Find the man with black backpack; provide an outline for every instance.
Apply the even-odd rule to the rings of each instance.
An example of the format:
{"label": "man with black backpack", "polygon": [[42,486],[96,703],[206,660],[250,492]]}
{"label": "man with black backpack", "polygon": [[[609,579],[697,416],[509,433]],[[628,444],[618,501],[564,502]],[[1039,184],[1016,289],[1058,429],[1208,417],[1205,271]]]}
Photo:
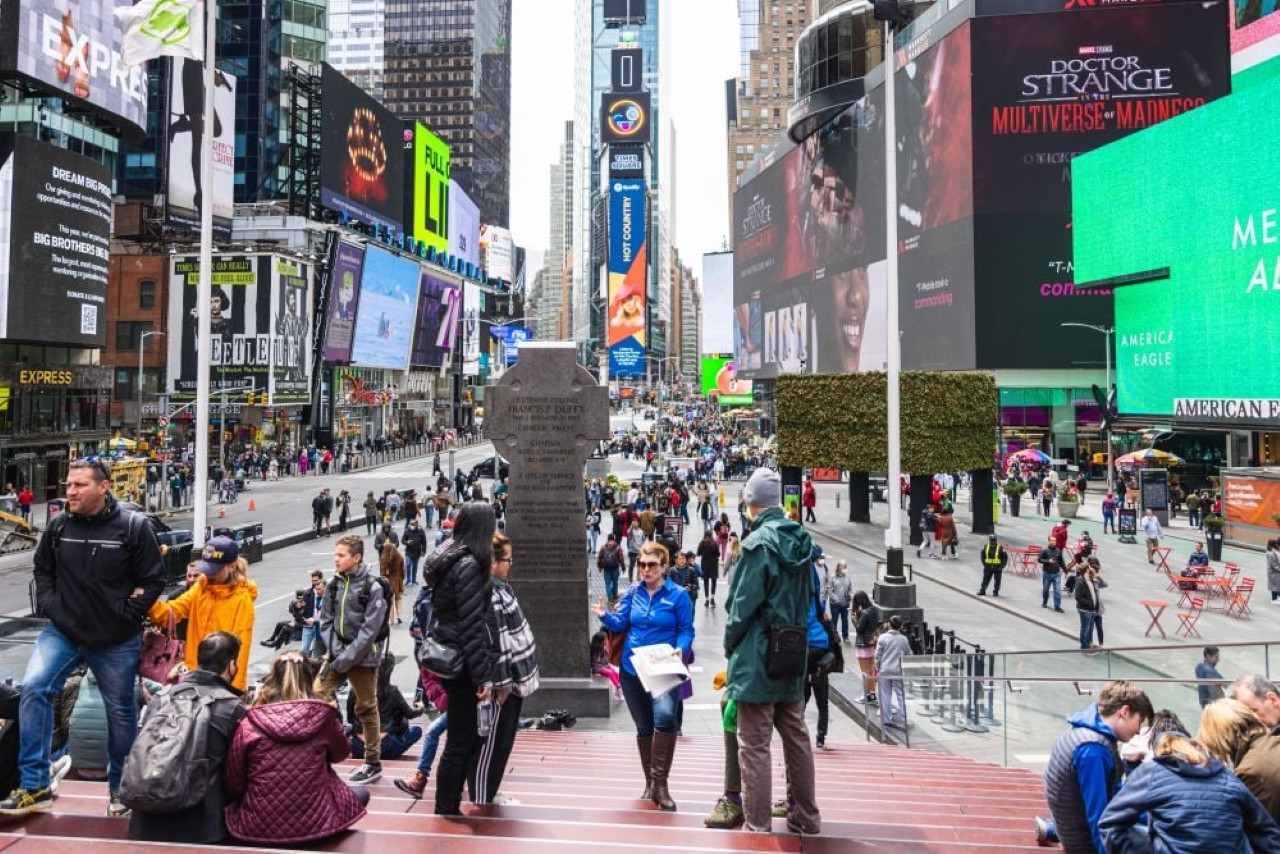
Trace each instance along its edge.
{"label": "man with black backpack", "polygon": [[363,562],[364,550],[362,537],[348,534],[335,543],[334,558],[336,574],[327,587],[320,612],[321,635],[329,651],[316,681],[316,691],[327,701],[332,701],[338,689],[348,681],[356,697],[355,712],[361,726],[365,745],[364,764],[349,775],[348,782],[361,785],[370,783],[381,777],[380,750],[381,739],[377,689],[379,665],[388,648],[391,592],[388,582]]}
{"label": "man with black backpack", "polygon": [[245,713],[240,691],[233,687],[241,644],[235,634],[215,631],[200,642],[197,653],[197,669],[187,673],[178,684],[151,702],[138,737],[126,761],[121,787],[121,801],[132,810],[128,838],[138,841],[196,844],[217,844],[228,838],[224,815],[227,800],[222,781],[222,767],[237,726]]}

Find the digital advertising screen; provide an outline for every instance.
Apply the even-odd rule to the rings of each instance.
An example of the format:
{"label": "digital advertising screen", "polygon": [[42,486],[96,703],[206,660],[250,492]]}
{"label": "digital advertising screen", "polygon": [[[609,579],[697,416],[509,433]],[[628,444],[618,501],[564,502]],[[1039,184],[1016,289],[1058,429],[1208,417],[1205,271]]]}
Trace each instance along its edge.
{"label": "digital advertising screen", "polygon": [[[1271,40],[1280,35],[1280,0],[1233,0],[1234,10],[1231,43],[1232,52],[1238,54],[1242,52],[1255,50],[1262,42]],[[1263,54],[1260,50],[1255,61],[1276,56],[1278,45],[1272,45],[1270,50]]]}
{"label": "digital advertising screen", "polygon": [[310,401],[311,349],[311,266],[294,258],[272,255],[271,274],[271,307],[274,331],[270,369],[269,402],[273,404],[294,403],[306,403]]}
{"label": "digital advertising screen", "polygon": [[646,361],[647,285],[648,270],[647,247],[647,187],[643,181],[613,181],[609,186],[608,217],[608,310],[609,375],[616,377],[645,376]]}
{"label": "digital advertising screen", "polygon": [[646,0],[602,0],[602,10],[604,23],[629,23],[634,24],[643,23],[646,18]]}
{"label": "digital advertising screen", "polygon": [[411,362],[414,367],[440,368],[446,364],[458,338],[463,295],[460,287],[452,281],[436,275],[423,268],[419,283],[419,297]]}
{"label": "digital advertising screen", "polygon": [[606,144],[626,143],[639,144],[650,142],[650,94],[646,92],[628,92],[626,93],[604,93],[602,97],[600,123],[601,143]]}
{"label": "digital advertising screen", "polygon": [[202,347],[197,337],[197,296],[200,268],[199,256],[175,256],[171,258],[167,345],[171,396],[179,400],[192,400],[196,395],[198,362],[203,359],[211,364],[210,390],[237,389],[236,396],[242,398],[252,388],[257,392],[268,392],[272,383],[271,370],[276,329],[272,321],[274,262],[279,257],[267,254],[214,255],[212,272],[211,341]]}
{"label": "digital advertising screen", "polygon": [[481,296],[478,284],[466,280],[463,284],[462,314],[460,324],[460,334],[463,351],[463,376],[478,376],[480,372],[481,340],[480,327]]}
{"label": "digital advertising screen", "polygon": [[457,182],[451,179],[449,185],[448,248],[449,253],[473,264],[480,264],[479,246],[480,222],[480,211],[476,204]]}
{"label": "digital advertising screen", "polygon": [[339,72],[326,64],[322,70],[323,124],[321,147],[321,201],[324,206],[361,221],[400,232],[404,214],[404,143],[403,122]]}
{"label": "digital advertising screen", "polygon": [[0,5],[0,73],[16,73],[37,84],[54,96],[82,103],[116,120],[133,133],[141,134],[146,128],[148,88],[145,65],[125,67],[121,55],[123,32],[113,13],[115,0],[5,0]]}
{"label": "digital advertising screen", "polygon": [[608,157],[608,174],[611,179],[644,179],[644,146],[637,144],[616,144],[610,146]]}
{"label": "digital advertising screen", "polygon": [[733,252],[717,252],[703,255],[701,283],[703,320],[699,326],[700,340],[700,353],[732,353],[734,349],[733,304]]}
{"label": "digital advertising screen", "polygon": [[[204,199],[212,199],[214,237],[229,240],[234,212],[236,76],[215,70],[214,131],[212,135],[203,133],[204,86],[203,62],[184,58],[170,58],[170,71],[166,212],[166,226],[196,232],[200,231],[200,208]],[[200,183],[202,153],[205,144],[213,145],[212,184],[207,193]]]}
{"label": "digital advertising screen", "polygon": [[369,245],[366,249],[361,281],[351,357],[351,364],[366,367],[405,370],[409,367],[410,350],[414,340],[414,324],[418,299],[418,281],[420,266],[415,260]]}
{"label": "digital advertising screen", "polygon": [[109,273],[108,263],[113,212],[110,171],[100,163],[64,149],[24,136],[0,134],[0,339],[99,348],[106,345],[106,301]]}
{"label": "digital advertising screen", "polygon": [[715,397],[722,406],[748,406],[753,403],[752,384],[750,380],[737,380],[732,355],[701,356],[701,392],[706,397]]}
{"label": "digital advertising screen", "polygon": [[408,177],[411,182],[411,192],[407,200],[412,215],[405,218],[406,230],[415,240],[423,242],[440,252],[448,252],[450,248],[449,236],[450,194],[450,146],[420,122],[405,122],[405,132],[405,150],[408,156]]}
{"label": "digital advertising screen", "polygon": [[1258,146],[1280,134],[1280,79],[1274,78],[1074,161],[1074,248],[1077,276],[1093,280],[1168,268],[1170,277],[1114,288],[1117,396],[1120,413],[1210,425],[1273,428],[1280,420],[1280,374],[1275,365],[1276,342],[1280,340],[1280,314],[1275,305],[1280,286],[1280,159],[1259,155]]}
{"label": "digital advertising screen", "polygon": [[490,278],[508,282],[514,279],[514,246],[511,233],[508,229],[497,226],[482,224],[480,231],[480,243],[487,273]]}
{"label": "digital advertising screen", "polygon": [[345,363],[350,361],[360,294],[365,252],[364,248],[353,244],[340,242],[337,248],[331,280],[331,291],[329,297],[329,321],[325,340],[324,361],[334,363]]}

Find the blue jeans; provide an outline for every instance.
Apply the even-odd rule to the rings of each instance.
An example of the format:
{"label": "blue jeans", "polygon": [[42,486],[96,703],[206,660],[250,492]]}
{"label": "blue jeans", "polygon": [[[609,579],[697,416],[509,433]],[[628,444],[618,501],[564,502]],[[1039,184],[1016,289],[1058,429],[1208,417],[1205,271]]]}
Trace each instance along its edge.
{"label": "blue jeans", "polygon": [[437,753],[440,740],[447,728],[447,713],[442,713],[435,719],[427,729],[424,737],[422,750],[417,770],[426,775],[429,775]]}
{"label": "blue jeans", "polygon": [[1053,596],[1053,606],[1056,610],[1061,608],[1061,572],[1046,572],[1042,571],[1042,606],[1047,605],[1049,597],[1050,590],[1052,590]]}
{"label": "blue jeans", "polygon": [[434,527],[435,517],[435,505],[432,503],[423,504],[424,527],[429,528]]}
{"label": "blue jeans", "polygon": [[599,542],[599,532],[588,527],[587,532],[588,542],[587,551],[593,554],[598,552]]}
{"label": "blue jeans", "polygon": [[319,635],[319,627],[316,623],[315,625],[304,625],[302,629],[301,641],[302,643],[302,654],[309,655]]}
{"label": "blue jeans", "polygon": [[655,730],[674,735],[677,728],[677,708],[679,704],[679,688],[675,688],[659,697],[654,698],[645,690],[638,676],[624,670],[620,674],[623,695],[637,730],[637,736],[642,738],[652,736]]}
{"label": "blue jeans", "polygon": [[418,580],[418,569],[421,558],[420,555],[406,553],[405,557],[406,573],[406,584],[416,584]]}
{"label": "blue jeans", "polygon": [[29,791],[47,788],[50,780],[50,753],[54,722],[53,700],[60,692],[68,675],[82,662],[86,663],[94,675],[105,704],[108,724],[108,778],[110,790],[119,789],[123,763],[137,735],[137,712],[135,689],[141,634],[113,646],[101,648],[77,647],[52,624],[48,623],[37,638],[23,680],[19,714],[19,751],[20,785]]}
{"label": "blue jeans", "polygon": [[1082,610],[1079,610],[1080,626],[1079,640],[1081,649],[1089,649],[1091,645],[1095,622],[1097,616],[1095,612]]}
{"label": "blue jeans", "polygon": [[849,638],[849,613],[850,609],[849,605],[839,605],[830,603],[831,620],[833,624],[838,630],[842,640],[847,641]]}
{"label": "blue jeans", "polygon": [[620,574],[620,569],[603,569],[603,575],[606,600],[611,602],[618,598],[618,585]]}
{"label": "blue jeans", "polygon": [[[400,758],[422,737],[423,732],[420,726],[411,726],[404,733],[398,734],[387,732],[382,735],[380,750],[380,757],[384,760],[392,760]],[[365,752],[364,740],[358,735],[349,735],[351,755],[356,757],[363,756]]]}

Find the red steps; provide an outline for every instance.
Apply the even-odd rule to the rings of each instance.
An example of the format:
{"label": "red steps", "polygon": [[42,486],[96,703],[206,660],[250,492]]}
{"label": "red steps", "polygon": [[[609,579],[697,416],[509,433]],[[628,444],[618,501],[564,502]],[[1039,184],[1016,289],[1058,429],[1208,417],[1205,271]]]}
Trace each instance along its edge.
{"label": "red steps", "polygon": [[[444,854],[572,854],[576,851],[668,851],[871,852],[893,846],[902,851],[958,854],[1035,850],[1032,816],[1047,813],[1039,777],[1027,771],[990,766],[966,759],[887,746],[856,743],[814,753],[824,833],[816,838],[785,833],[783,820],[775,820],[773,835],[706,830],[701,822],[721,792],[723,753],[719,738],[681,738],[670,784],[682,811],[668,814],[635,799],[642,785],[632,735],[604,732],[525,733],[520,734],[501,790],[520,803],[476,808],[464,802],[464,821],[432,816],[431,788],[423,801],[414,801],[394,788],[391,781],[415,768],[410,761],[386,762],[384,778],[371,787],[370,812],[353,831],[314,848],[350,854]],[[126,822],[105,818],[105,785],[68,780],[63,783],[53,812],[0,828],[0,851],[16,854],[60,854],[93,839],[92,852],[228,851],[228,847],[208,848],[128,844]],[[781,749],[775,745],[775,796],[783,793]]]}

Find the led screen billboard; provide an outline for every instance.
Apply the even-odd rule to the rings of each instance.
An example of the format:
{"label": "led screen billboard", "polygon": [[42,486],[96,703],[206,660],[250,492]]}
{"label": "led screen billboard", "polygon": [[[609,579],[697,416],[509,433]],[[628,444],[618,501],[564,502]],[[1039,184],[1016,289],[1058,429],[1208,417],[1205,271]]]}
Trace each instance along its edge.
{"label": "led screen billboard", "polygon": [[408,163],[407,175],[410,185],[406,190],[410,214],[405,217],[406,230],[413,238],[440,252],[449,252],[450,178],[450,146],[420,122],[405,122],[404,143]]}
{"label": "led screen billboard", "polygon": [[631,179],[644,177],[644,146],[637,144],[617,144],[609,146],[608,161],[608,176],[612,179]]}
{"label": "led screen billboard", "polygon": [[699,325],[700,341],[699,351],[705,353],[732,353],[734,345],[733,302],[733,254],[729,252],[717,252],[703,255],[701,283],[702,287],[702,321]]}
{"label": "led screen billboard", "polygon": [[414,323],[418,298],[418,279],[420,265],[412,259],[369,245],[366,249],[361,281],[351,357],[352,364],[365,367],[407,370],[414,336]]}
{"label": "led screen billboard", "polygon": [[508,282],[514,279],[514,246],[511,233],[508,229],[497,226],[482,224],[480,231],[480,242],[487,274],[490,278]]}
{"label": "led screen billboard", "polygon": [[305,403],[309,400],[310,353],[310,266],[291,258],[268,254],[214,256],[212,269],[211,340],[208,346],[200,346],[197,337],[196,299],[200,269],[199,256],[176,256],[171,260],[167,336],[170,394],[177,400],[191,400],[196,394],[198,360],[207,359],[212,367],[210,390],[234,389],[238,399],[250,391],[267,392],[271,403]]}
{"label": "led screen billboard", "polygon": [[0,6],[0,77],[16,72],[56,96],[86,105],[120,122],[139,135],[146,127],[148,89],[145,65],[126,67],[121,57],[122,31],[113,14],[115,0],[6,0]]}
{"label": "led screen billboard", "polygon": [[463,364],[462,368],[464,376],[478,376],[480,372],[481,345],[480,326],[481,297],[479,287],[476,283],[468,281],[463,283],[463,293],[462,314],[460,324],[460,334],[463,351]]}
{"label": "led screen billboard", "polygon": [[730,406],[751,405],[753,401],[752,384],[750,380],[741,380],[737,379],[732,355],[723,354],[714,356],[702,356],[701,361],[701,391],[705,397],[717,399],[720,405]]}
{"label": "led screen billboard", "polygon": [[357,220],[400,232],[404,214],[404,189],[403,122],[339,72],[326,64],[322,70],[323,118],[321,149],[321,202],[325,207],[344,213]]}
{"label": "led screen billboard", "polygon": [[609,374],[615,377],[645,376],[648,256],[647,243],[647,187],[643,181],[626,181],[616,180],[609,185],[608,212],[608,311]]}
{"label": "led screen billboard", "polygon": [[[1234,17],[1231,44],[1233,53],[1239,53],[1251,49],[1267,40],[1280,35],[1280,0],[1234,0]],[[1274,56],[1277,51],[1273,49],[1267,52],[1267,56]]]}
{"label": "led screen billboard", "polygon": [[329,321],[326,333],[324,352],[324,361],[334,363],[345,363],[350,361],[359,301],[365,252],[362,247],[340,242],[337,246],[331,278],[331,291],[329,297]]}
{"label": "led screen billboard", "polygon": [[600,133],[602,144],[628,143],[641,144],[650,141],[650,96],[648,92],[632,92],[628,93],[603,93],[602,97],[600,119]]}
{"label": "led screen billboard", "polygon": [[[214,237],[229,240],[234,211],[236,79],[232,74],[215,71],[214,131],[212,135],[203,132],[204,78],[203,62],[184,58],[171,58],[170,63],[166,211],[166,225],[198,233],[200,226],[200,205],[205,198],[212,198]],[[206,143],[213,145],[212,186],[206,194],[200,183],[202,151]]]}
{"label": "led screen billboard", "polygon": [[480,263],[479,247],[480,221],[479,208],[457,182],[451,179],[449,183],[448,250],[450,254],[476,265]]}
{"label": "led screen billboard", "polygon": [[1168,267],[1169,278],[1115,288],[1117,397],[1120,413],[1202,424],[1273,428],[1280,420],[1280,373],[1275,366],[1275,342],[1280,341],[1280,315],[1274,304],[1280,292],[1280,159],[1259,156],[1257,146],[1280,135],[1280,79],[1273,78],[1177,119],[1077,159],[1074,164],[1074,245],[1077,276],[1093,280]]}
{"label": "led screen billboard", "polygon": [[646,0],[602,0],[602,11],[604,23],[624,23],[637,24],[644,23],[646,18]]}
{"label": "led screen billboard", "polygon": [[0,339],[100,348],[106,344],[106,302],[111,225],[113,213],[109,170],[94,160],[24,136],[0,135]]}
{"label": "led screen billboard", "polygon": [[457,283],[439,276],[423,268],[419,283],[419,297],[411,362],[416,367],[441,368],[446,364],[458,338],[458,328],[462,312],[462,291]]}

